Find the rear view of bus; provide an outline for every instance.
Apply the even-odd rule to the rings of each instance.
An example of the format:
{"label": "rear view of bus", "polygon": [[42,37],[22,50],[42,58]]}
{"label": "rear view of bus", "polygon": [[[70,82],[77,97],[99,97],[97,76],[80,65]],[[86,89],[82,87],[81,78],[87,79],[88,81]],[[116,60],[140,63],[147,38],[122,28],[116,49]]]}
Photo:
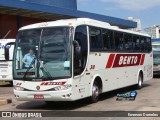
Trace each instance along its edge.
{"label": "rear view of bus", "polygon": [[12,83],[13,78],[12,73],[12,69],[13,53],[14,49],[15,39],[0,39],[0,81],[8,81]]}
{"label": "rear view of bus", "polygon": [[154,75],[160,75],[160,39],[155,39],[157,40],[152,40],[152,44],[153,54],[153,62],[154,66],[153,67],[153,71]]}

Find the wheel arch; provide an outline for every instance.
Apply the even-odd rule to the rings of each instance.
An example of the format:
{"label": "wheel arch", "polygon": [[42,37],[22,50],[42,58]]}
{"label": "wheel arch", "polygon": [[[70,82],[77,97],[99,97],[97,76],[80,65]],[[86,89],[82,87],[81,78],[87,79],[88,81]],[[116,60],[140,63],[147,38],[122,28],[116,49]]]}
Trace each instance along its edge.
{"label": "wheel arch", "polygon": [[98,74],[94,75],[94,77],[92,79],[90,89],[90,97],[92,94],[92,87],[95,81],[96,81],[100,89],[100,93],[102,93],[103,89],[103,84],[102,79],[99,74]]}

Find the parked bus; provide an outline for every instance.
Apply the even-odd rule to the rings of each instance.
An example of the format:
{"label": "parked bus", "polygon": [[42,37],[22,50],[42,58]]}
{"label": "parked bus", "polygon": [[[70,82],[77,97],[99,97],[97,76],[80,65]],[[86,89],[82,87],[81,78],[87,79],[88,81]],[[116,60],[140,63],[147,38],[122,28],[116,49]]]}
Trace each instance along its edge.
{"label": "parked bus", "polygon": [[153,39],[152,42],[153,56],[153,65],[154,63],[153,69],[153,73],[156,75],[160,75],[160,39]]}
{"label": "parked bus", "polygon": [[12,73],[12,69],[13,53],[14,49],[15,39],[0,39],[0,81],[7,81],[11,83],[12,83],[13,79]]}
{"label": "parked bus", "polygon": [[28,101],[37,100],[49,102],[52,101],[72,101],[88,97],[90,97],[92,102],[97,102],[100,94],[109,91],[129,86],[134,85],[141,89],[143,81],[144,82],[153,78],[153,58],[151,40],[150,36],[146,34],[131,31],[112,26],[110,24],[103,22],[85,18],[76,18],[78,19],[61,20],[50,22],[40,23],[27,26],[24,27],[19,30],[16,41],[16,46],[14,54],[13,74],[14,80],[14,93],[17,100]]}

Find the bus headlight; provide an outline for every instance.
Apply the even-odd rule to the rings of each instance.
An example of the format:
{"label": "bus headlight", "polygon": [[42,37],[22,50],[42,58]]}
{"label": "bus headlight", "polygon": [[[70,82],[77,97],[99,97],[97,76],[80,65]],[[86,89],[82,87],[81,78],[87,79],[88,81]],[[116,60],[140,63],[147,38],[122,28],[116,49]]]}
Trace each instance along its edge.
{"label": "bus headlight", "polygon": [[14,86],[14,89],[18,91],[23,91],[25,89],[22,87],[18,86]]}
{"label": "bus headlight", "polygon": [[70,85],[66,85],[55,87],[54,90],[57,91],[62,90],[66,90],[70,88],[71,88],[72,85],[68,84]]}

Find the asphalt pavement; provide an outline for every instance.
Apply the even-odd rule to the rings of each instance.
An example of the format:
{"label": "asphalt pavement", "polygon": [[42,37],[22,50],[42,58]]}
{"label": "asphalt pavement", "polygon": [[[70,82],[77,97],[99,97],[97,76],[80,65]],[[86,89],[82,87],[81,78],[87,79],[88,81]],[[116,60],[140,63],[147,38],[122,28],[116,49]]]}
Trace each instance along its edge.
{"label": "asphalt pavement", "polygon": [[[135,87],[131,86],[131,87],[124,88],[110,92],[104,93],[100,98],[99,102],[95,103],[89,103],[87,99],[80,100],[72,102],[58,102],[51,104],[46,104],[45,102],[39,101],[17,101],[14,96],[12,86],[8,85],[2,86],[0,86],[0,98],[4,97],[12,99],[12,103],[4,105],[0,105],[0,111],[33,111],[31,112],[40,111],[89,111],[160,111],[160,78],[155,78],[149,81],[148,81],[143,84],[143,88],[140,90],[136,90],[138,94],[135,100],[136,101],[116,101],[117,97],[117,94],[121,94],[128,93],[131,91],[135,90]],[[114,119],[118,120],[121,118],[117,118],[113,117],[115,118],[102,118],[105,119],[110,119],[110,120]],[[63,118],[58,117],[59,120],[63,119],[67,119],[62,117]],[[92,119],[96,120],[99,119],[95,117]],[[145,118],[136,118],[140,120]],[[81,119],[82,118],[78,117],[77,120]],[[123,120],[127,119],[128,118],[124,118]],[[146,118],[148,119],[150,120],[150,118]]]}

